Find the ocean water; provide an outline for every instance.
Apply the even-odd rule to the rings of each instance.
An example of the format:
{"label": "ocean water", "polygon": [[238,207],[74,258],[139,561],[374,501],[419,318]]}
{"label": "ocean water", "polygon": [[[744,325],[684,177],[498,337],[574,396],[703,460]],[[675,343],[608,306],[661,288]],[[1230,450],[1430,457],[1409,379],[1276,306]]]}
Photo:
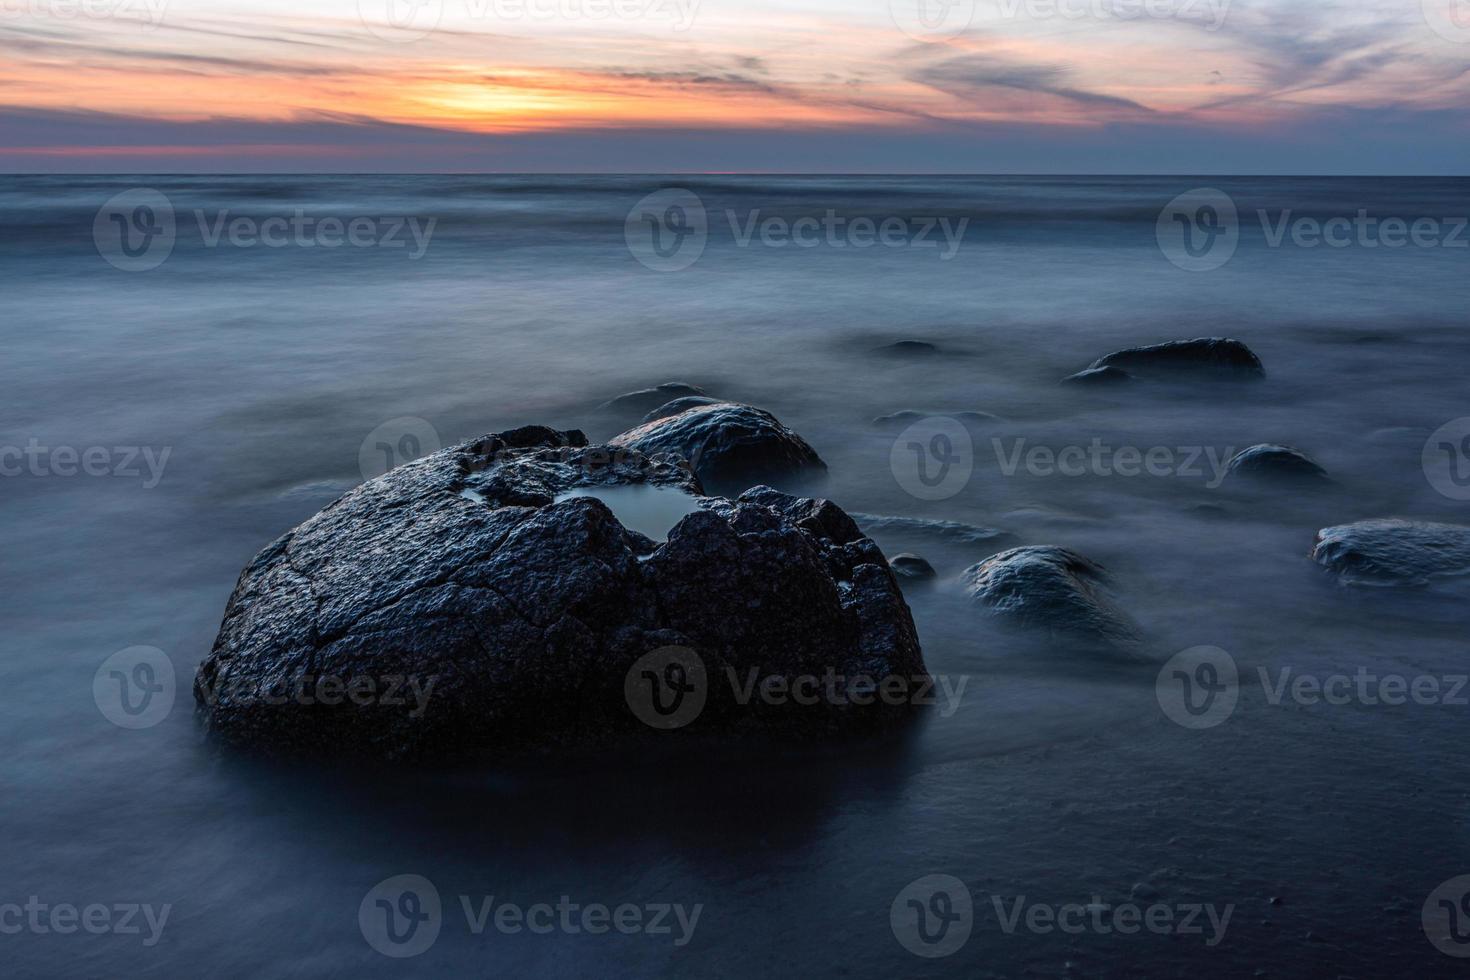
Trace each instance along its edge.
{"label": "ocean water", "polygon": [[[1453,583],[1423,591],[1342,589],[1307,558],[1317,528],[1384,515],[1470,523],[1453,470],[1424,465],[1430,434],[1470,414],[1468,181],[1304,178],[238,177],[8,177],[0,181],[0,311],[6,628],[0,638],[4,807],[0,807],[0,951],[16,977],[582,975],[1430,976],[1463,969],[1429,940],[1420,914],[1440,883],[1470,872],[1470,803],[1463,749],[1470,706],[1268,696],[1283,675],[1433,678],[1447,690],[1470,669],[1469,608]],[[1099,658],[994,627],[964,601],[957,576],[996,548],[913,529],[876,534],[885,551],[924,554],[941,579],[908,592],[930,670],[966,687],[892,740],[724,758],[661,753],[444,772],[259,764],[222,753],[201,736],[188,690],[241,567],[264,545],[389,463],[490,431],[538,422],[609,437],[623,426],[595,409],[616,394],[675,379],[769,409],[809,440],[831,468],[821,492],[852,512],[964,522],[1079,551],[1105,565],[1145,640],[1135,658]],[[1057,383],[1120,346],[1209,335],[1239,337],[1261,356],[1269,376],[1259,384],[1147,383],[1110,390]],[[693,930],[507,932],[465,916],[500,902],[701,907]],[[384,956],[365,938],[358,911],[380,881],[409,873],[432,881],[443,903],[436,941],[412,959]],[[1159,670],[1175,653],[1204,645],[1228,652],[1242,677],[1234,713],[1210,728],[1183,727],[1160,706]],[[933,874],[957,877],[972,896],[968,941],[942,959],[910,953],[890,915],[911,884]],[[1070,931],[1006,918],[1020,904],[1231,909],[1222,932]],[[173,708],[140,721],[107,708],[108,657],[139,645],[163,651],[176,674]],[[1216,478],[1230,452],[1264,441],[1300,447],[1333,476],[1321,491],[1255,489]],[[170,907],[161,930],[62,931],[5,909],[39,904]],[[909,433],[871,421],[894,412],[993,414],[997,421],[942,425],[954,477],[920,480]],[[1096,466],[1072,477],[1012,459],[1095,444],[1169,462],[1134,476]],[[1311,226],[1360,214],[1419,229],[1418,238],[1336,223],[1337,243],[1315,243]],[[936,345],[928,355],[876,351],[903,339]],[[356,221],[360,243],[327,246]]]}

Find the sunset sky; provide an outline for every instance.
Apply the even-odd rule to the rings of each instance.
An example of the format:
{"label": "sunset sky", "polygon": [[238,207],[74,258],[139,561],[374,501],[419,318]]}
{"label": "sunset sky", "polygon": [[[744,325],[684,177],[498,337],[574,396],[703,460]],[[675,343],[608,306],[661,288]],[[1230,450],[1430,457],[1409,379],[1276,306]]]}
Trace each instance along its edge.
{"label": "sunset sky", "polygon": [[1465,173],[1470,140],[1470,0],[947,0],[928,0],[927,20],[906,0],[586,0],[0,0],[0,171],[628,171]]}

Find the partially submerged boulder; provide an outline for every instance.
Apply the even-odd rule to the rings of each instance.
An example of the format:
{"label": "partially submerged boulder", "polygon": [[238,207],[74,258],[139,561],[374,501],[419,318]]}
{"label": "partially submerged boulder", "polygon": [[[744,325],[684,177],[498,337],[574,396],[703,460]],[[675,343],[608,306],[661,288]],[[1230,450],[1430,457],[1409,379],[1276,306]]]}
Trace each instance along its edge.
{"label": "partially submerged boulder", "polygon": [[1328,483],[1327,473],[1323,468],[1300,451],[1291,447],[1273,444],[1260,444],[1241,451],[1232,458],[1226,471],[1229,475],[1261,481],[1288,483]]}
{"label": "partially submerged boulder", "polygon": [[599,406],[598,412],[627,416],[641,416],[675,399],[687,397],[705,396],[709,394],[702,388],[682,382],[667,382],[654,387],[631,392],[616,397]]}
{"label": "partially submerged boulder", "polygon": [[826,474],[826,466],[812,447],[770,413],[754,407],[727,402],[693,408],[634,428],[610,440],[613,446],[635,450],[648,455],[673,454],[686,459],[703,484],[712,491],[730,496],[762,483],[787,488]]}
{"label": "partially submerged boulder", "polygon": [[904,553],[894,556],[890,561],[890,565],[899,578],[918,581],[931,580],[937,577],[936,571],[928,561],[919,555],[910,553]]}
{"label": "partially submerged boulder", "polygon": [[1078,553],[1054,546],[1028,546],[1004,551],[966,570],[961,579],[970,598],[989,613],[1008,624],[1090,642],[1103,647],[1130,646],[1140,635],[1132,619],[1115,604],[1107,592],[1108,575],[1102,567]]}
{"label": "partially submerged boulder", "polygon": [[1241,341],[1225,338],[1199,338],[1125,349],[1101,357],[1091,365],[1092,369],[1113,367],[1136,375],[1194,374],[1233,380],[1264,378],[1265,372],[1261,360]]}
{"label": "partially submerged boulder", "polygon": [[938,519],[919,518],[855,513],[851,516],[866,533],[892,534],[908,534],[943,539],[954,543],[970,545],[981,545],[998,548],[1015,543],[1019,540],[1014,534],[1000,529]]}
{"label": "partially submerged boulder", "polygon": [[[210,729],[228,743],[266,752],[431,760],[483,757],[653,733],[632,708],[630,690],[641,682],[633,665],[664,647],[688,648],[702,666],[704,704],[687,730],[723,738],[771,732],[819,735],[880,727],[901,717],[906,706],[825,699],[812,707],[739,696],[751,684],[802,676],[923,677],[924,664],[908,607],[882,554],[835,505],[758,488],[737,501],[700,497],[700,483],[682,466],[625,449],[588,446],[582,434],[532,427],[492,436],[426,456],[358,487],[260,552],[240,576],[213,648],[198,671],[194,690]],[[664,544],[627,529],[595,491],[631,487],[690,496],[699,506],[670,529]]]}
{"label": "partially submerged boulder", "polygon": [[1063,379],[1062,383],[1075,385],[1098,386],[1113,386],[1131,383],[1134,379],[1132,375],[1116,367],[1106,366],[1091,368],[1078,372]]}
{"label": "partially submerged boulder", "polygon": [[1319,530],[1311,556],[1316,562],[1337,575],[1340,581],[1350,585],[1423,586],[1440,579],[1470,575],[1470,527],[1400,519],[1373,519]]}

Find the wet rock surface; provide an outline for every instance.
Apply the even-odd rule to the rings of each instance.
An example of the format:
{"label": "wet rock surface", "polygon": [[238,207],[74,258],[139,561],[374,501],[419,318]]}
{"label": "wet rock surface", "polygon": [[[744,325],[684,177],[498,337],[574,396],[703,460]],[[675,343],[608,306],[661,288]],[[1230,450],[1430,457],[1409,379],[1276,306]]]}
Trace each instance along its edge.
{"label": "wet rock surface", "polygon": [[721,403],[722,399],[699,395],[692,395],[679,398],[670,401],[651,411],[644,416],[640,424],[644,424],[675,415],[679,414],[692,408]]}
{"label": "wet rock surface", "polygon": [[970,598],[992,615],[1009,624],[1088,642],[1104,647],[1123,647],[1138,641],[1139,631],[1129,616],[1118,607],[1108,593],[1108,575],[1102,567],[1078,553],[1052,546],[1031,546],[1007,550],[967,569],[961,579]]}
{"label": "wet rock surface", "polygon": [[715,493],[735,495],[760,483],[789,488],[807,483],[826,474],[826,465],[809,444],[770,413],[747,405],[720,403],[695,408],[630,429],[611,440],[611,445],[638,451],[648,455],[673,454],[687,460],[706,488]]}
{"label": "wet rock surface", "polygon": [[1340,581],[1348,585],[1425,586],[1437,580],[1470,575],[1470,526],[1395,519],[1368,520],[1319,530],[1311,556],[1313,560],[1338,576]]}
{"label": "wet rock surface", "polygon": [[1117,368],[1138,376],[1200,375],[1229,380],[1250,380],[1264,377],[1265,373],[1261,360],[1241,341],[1225,338],[1199,338],[1120,350],[1099,358],[1089,368]]}
{"label": "wet rock surface", "polygon": [[[211,653],[198,670],[194,693],[210,729],[225,742],[269,753],[437,760],[489,757],[653,732],[630,708],[629,677],[639,659],[670,645],[693,650],[703,668],[705,704],[687,730],[725,738],[774,732],[821,735],[881,727],[907,714],[907,706],[828,702],[802,707],[738,698],[729,670],[744,684],[799,675],[920,676],[925,670],[913,623],[892,571],[874,543],[835,505],[758,488],[735,501],[706,497],[658,543],[625,528],[605,503],[593,496],[558,497],[582,487],[657,486],[699,495],[700,483],[680,465],[628,451],[587,445],[581,433],[528,427],[434,453],[358,487],[260,552],[241,574]],[[279,696],[323,677],[349,688],[358,678],[374,681],[377,697],[369,703]],[[403,696],[391,704],[383,688],[395,679]]]}

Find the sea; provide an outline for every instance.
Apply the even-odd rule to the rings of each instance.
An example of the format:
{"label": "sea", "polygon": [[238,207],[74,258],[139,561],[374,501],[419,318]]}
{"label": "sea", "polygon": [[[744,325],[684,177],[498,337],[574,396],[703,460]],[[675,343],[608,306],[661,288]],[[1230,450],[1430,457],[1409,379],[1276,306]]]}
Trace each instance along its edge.
{"label": "sea", "polygon": [[[1469,952],[1470,796],[1466,757],[1470,605],[1454,581],[1411,589],[1343,586],[1309,558],[1318,529],[1383,516],[1470,524],[1470,180],[1385,178],[629,175],[246,176],[0,177],[0,494],[6,627],[0,634],[0,972],[15,977],[893,977],[1453,976]],[[711,754],[617,748],[547,765],[515,759],[447,769],[247,760],[206,737],[189,691],[240,571],[262,547],[358,484],[425,452],[523,424],[578,428],[600,441],[637,422],[598,409],[610,397],[671,381],[771,411],[828,463],[820,494],[868,520],[882,549],[928,559],[938,578],[905,586],[930,671],[959,691],[883,739]],[[963,571],[1010,544],[1063,546],[1098,562],[1144,640],[1129,657],[1101,656],[997,623],[964,594]],[[1259,355],[1267,376],[1251,383],[1151,377],[1115,387],[1061,383],[1111,350],[1196,337],[1235,337]],[[1254,486],[1224,473],[1234,452],[1261,443],[1298,448],[1331,477],[1317,488]],[[1201,647],[1236,673],[1229,711],[1181,712],[1170,663]],[[405,949],[372,923],[386,912],[422,933]],[[385,881],[418,881],[418,904],[381,903]],[[1004,532],[960,534],[940,521]]]}

